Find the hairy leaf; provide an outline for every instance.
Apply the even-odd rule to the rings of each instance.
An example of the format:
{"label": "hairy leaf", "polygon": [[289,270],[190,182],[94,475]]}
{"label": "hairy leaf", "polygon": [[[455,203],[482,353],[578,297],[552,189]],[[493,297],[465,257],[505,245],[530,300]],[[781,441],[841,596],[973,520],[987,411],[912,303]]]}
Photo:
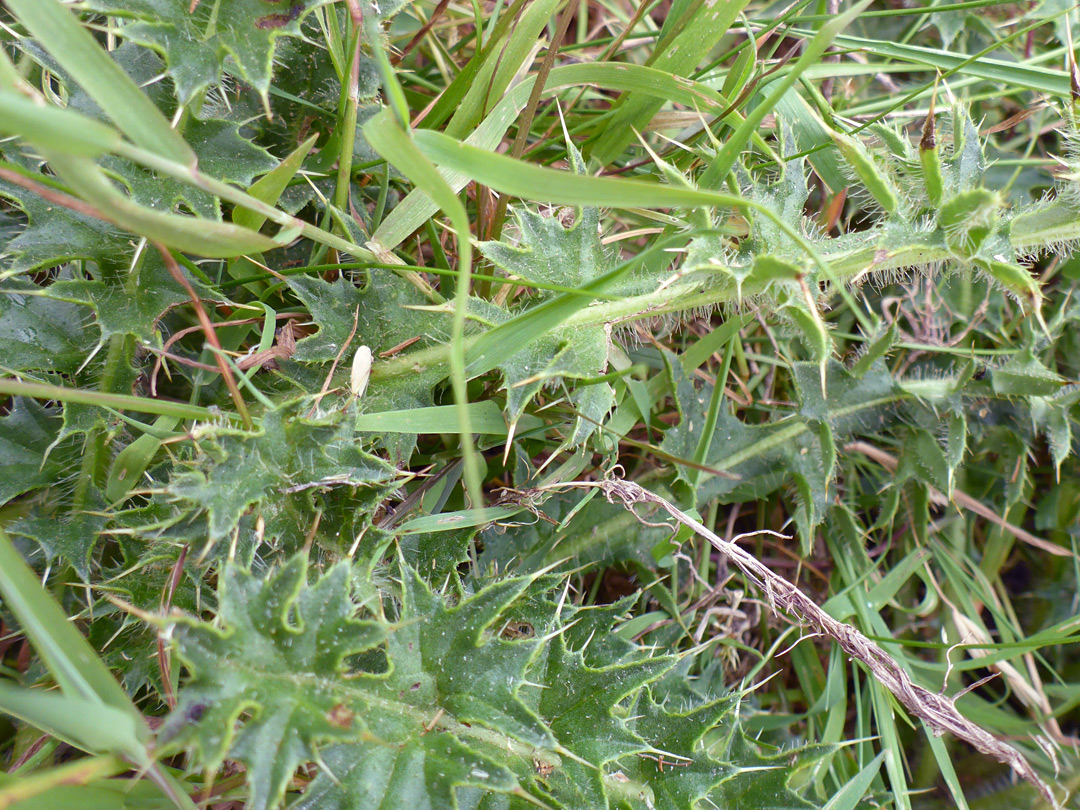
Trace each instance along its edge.
{"label": "hairy leaf", "polygon": [[88,259],[108,267],[125,262],[132,252],[129,235],[122,233],[109,223],[48,202],[37,195],[0,178],[0,196],[14,202],[25,215],[27,222],[22,232],[4,244],[1,255],[6,258],[6,270],[25,271],[74,259]]}
{"label": "hairy leaf", "polygon": [[[823,518],[835,464],[837,437],[878,426],[881,412],[895,399],[896,391],[891,377],[880,368],[857,378],[833,360],[827,367],[828,400],[823,397],[817,364],[800,363],[793,366],[800,400],[798,414],[767,423],[748,425],[724,410],[719,414],[705,465],[728,473],[734,477],[710,477],[699,488],[698,497],[705,501],[715,497],[734,502],[761,497],[790,481],[796,489],[796,520],[806,549],[814,530]],[[712,389],[695,390],[677,362],[671,364],[682,420],[666,433],[661,448],[679,458],[692,458],[705,424],[705,413]],[[679,475],[690,481],[687,471],[679,467]]]}
{"label": "hairy leaf", "polygon": [[429,303],[416,288],[387,270],[371,270],[367,284],[359,289],[343,276],[330,283],[313,276],[296,276],[289,279],[289,285],[310,311],[312,320],[319,328],[317,333],[298,342],[295,360],[302,362],[327,362],[335,358],[355,328],[352,348],[368,345],[374,354],[393,348],[404,341],[418,337],[426,337],[435,320],[429,314],[406,309],[411,306],[421,306]]}
{"label": "hairy leaf", "polygon": [[[577,215],[572,225],[567,227],[560,221],[561,211],[545,216],[523,207],[514,207],[513,212],[521,242],[514,247],[503,242],[483,242],[477,247],[482,254],[510,276],[543,283],[579,287],[603,275],[613,267],[609,251],[600,243],[598,211],[594,208],[583,208]],[[538,291],[542,297],[552,297],[552,292]]]}
{"label": "hairy leaf", "polygon": [[[159,253],[153,250],[143,251],[136,266],[125,270],[101,269],[97,278],[63,278],[46,288],[47,296],[58,300],[83,305],[93,310],[103,340],[115,335],[132,334],[146,342],[152,342],[158,321],[170,309],[191,300],[188,294],[170,275]],[[189,278],[189,283],[207,298],[213,298],[213,293],[197,281]]]}
{"label": "hairy leaf", "polygon": [[8,529],[9,534],[31,538],[41,546],[49,563],[59,557],[69,563],[84,582],[90,582],[91,572],[91,556],[99,540],[100,533],[105,524],[102,500],[97,496],[93,505],[98,511],[79,511],[66,514],[46,514],[39,509],[12,524]]}
{"label": "hairy leaf", "polygon": [[12,371],[54,371],[72,374],[77,370],[93,347],[95,339],[86,321],[86,311],[68,302],[51,299],[40,294],[42,290],[34,284],[9,282],[0,283],[0,343],[4,348],[5,356],[0,364]]}
{"label": "hairy leaf", "polygon": [[[520,234],[520,244],[512,247],[503,243],[482,242],[478,249],[499,268],[510,276],[542,283],[578,288],[610,272],[614,268],[609,253],[600,242],[598,211],[592,207],[578,211],[572,226],[565,226],[556,215],[544,216],[525,209],[515,209],[514,214]],[[531,400],[546,386],[556,386],[560,380],[598,377],[607,372],[609,338],[601,326],[555,329],[534,340],[497,367],[503,372],[507,399],[507,420],[515,425]],[[610,384],[601,383],[576,390],[571,401],[584,417],[576,421],[570,440],[573,445],[583,441],[595,431],[614,403],[614,394]],[[508,320],[507,315],[496,307],[472,303],[496,324]],[[551,300],[557,293],[539,290],[538,300]]]}
{"label": "hairy leaf", "polygon": [[[353,620],[354,608],[348,596],[348,564],[339,564],[307,587],[307,559],[299,554],[266,581],[234,567],[226,568],[219,591],[220,627],[189,619],[175,630],[179,652],[195,675],[184,691],[183,700],[161,733],[163,737],[195,748],[208,767],[217,769],[228,753],[248,764],[251,809],[260,810],[276,805],[299,763],[315,757],[320,744],[353,737],[351,712],[343,706],[339,690],[346,656],[374,647],[385,637],[386,628],[375,622]],[[233,729],[244,712],[252,712],[252,717],[237,730]]]}
{"label": "hairy leaf", "polygon": [[358,449],[346,421],[335,424],[306,421],[301,414],[304,406],[296,404],[265,413],[260,431],[248,435],[231,429],[208,426],[196,436],[201,453],[194,469],[178,473],[169,484],[167,493],[208,514],[210,543],[215,542],[228,534],[246,509],[278,493],[343,486],[357,487],[388,484],[395,478],[395,470],[383,461]]}
{"label": "hairy leaf", "polygon": [[49,454],[59,428],[59,420],[56,414],[34,400],[17,398],[12,401],[10,412],[0,417],[0,458],[4,459],[0,467],[0,504],[5,503],[14,497],[42,486],[50,485],[60,478],[66,468],[64,454],[59,451]]}

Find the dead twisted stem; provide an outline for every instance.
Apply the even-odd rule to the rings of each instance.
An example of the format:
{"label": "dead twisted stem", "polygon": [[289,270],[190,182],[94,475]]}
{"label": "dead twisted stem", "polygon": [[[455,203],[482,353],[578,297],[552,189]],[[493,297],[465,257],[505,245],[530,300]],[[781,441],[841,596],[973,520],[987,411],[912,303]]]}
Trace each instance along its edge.
{"label": "dead twisted stem", "polygon": [[1061,808],[1058,799],[1021,753],[960,714],[951,698],[930,691],[914,683],[897,661],[857,629],[830,616],[793,584],[774,572],[738,545],[722,538],[666,500],[631,481],[610,477],[600,481],[563,482],[539,488],[548,491],[570,488],[599,488],[610,502],[621,504],[641,521],[647,522],[634,508],[640,504],[655,504],[677,521],[706,539],[762,590],[773,608],[792,614],[819,632],[833,639],[850,656],[862,662],[871,672],[911,713],[925,721],[938,736],[948,731],[978,750],[1009,766],[1021,777],[1033,785],[1052,807]]}

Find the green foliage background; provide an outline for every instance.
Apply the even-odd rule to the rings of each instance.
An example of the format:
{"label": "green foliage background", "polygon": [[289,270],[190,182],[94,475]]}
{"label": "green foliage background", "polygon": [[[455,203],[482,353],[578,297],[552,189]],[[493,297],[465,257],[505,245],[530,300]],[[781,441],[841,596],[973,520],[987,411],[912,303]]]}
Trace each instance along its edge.
{"label": "green foliage background", "polygon": [[561,484],[624,475],[729,537],[886,649],[919,685],[954,696],[963,715],[1021,751],[1063,807],[1077,804],[1080,491],[1074,430],[1080,407],[1078,112],[1080,88],[1070,31],[1080,15],[1066,3],[859,3],[653,2],[375,3],[320,0],[6,0],[0,8],[0,749],[0,808],[528,808],[987,808],[1047,805],[1031,784],[1010,784],[998,764],[904,713],[885,687],[827,639],[812,637],[691,532]]}

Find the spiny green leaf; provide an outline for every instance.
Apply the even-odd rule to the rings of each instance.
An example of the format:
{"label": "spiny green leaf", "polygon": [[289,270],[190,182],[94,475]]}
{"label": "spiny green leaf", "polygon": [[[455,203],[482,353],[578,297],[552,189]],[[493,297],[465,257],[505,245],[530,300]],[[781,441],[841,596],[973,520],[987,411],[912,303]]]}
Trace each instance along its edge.
{"label": "spiny green leaf", "polygon": [[[184,132],[199,158],[199,169],[215,179],[249,185],[255,176],[274,167],[274,159],[264,150],[259,148],[239,134],[239,125],[216,119],[205,121],[192,121]],[[182,204],[201,217],[217,221],[221,220],[220,200],[208,193],[171,177],[163,177],[121,158],[109,157],[100,162],[104,167],[120,179],[131,191],[131,199],[139,205],[165,212],[180,212]]]}
{"label": "spiny green leaf", "polygon": [[762,810],[809,810],[818,806],[793,792],[790,785],[795,770],[818,759],[832,750],[832,746],[816,745],[784,749],[754,741],[741,732],[728,735],[726,743],[712,749],[711,753],[714,758],[737,763],[736,773],[730,778],[721,782],[710,795],[711,801],[719,807],[752,807]]}
{"label": "spiny green leaf", "polygon": [[[520,234],[520,244],[513,247],[503,243],[484,242],[479,247],[480,252],[508,275],[538,282],[581,288],[613,271],[612,257],[600,241],[598,211],[587,207],[578,212],[572,225],[566,226],[555,216],[545,217],[525,209],[514,211]],[[507,399],[506,411],[509,423],[515,426],[529,402],[546,386],[556,385],[561,379],[593,378],[606,373],[608,360],[608,336],[602,327],[559,329],[537,323],[527,334],[523,328],[530,309],[523,312],[517,314],[523,329],[502,336],[496,350],[502,359],[495,365],[503,372]],[[610,384],[601,384],[579,388],[571,396],[572,403],[582,416],[576,422],[569,441],[577,445],[593,434],[614,403],[614,394]],[[480,373],[490,367],[491,360],[481,361],[482,348],[474,345],[467,356],[470,373]],[[509,321],[502,309],[477,301],[472,304],[497,325]],[[516,338],[527,345],[510,356],[505,357]],[[495,332],[481,339],[493,347]],[[538,298],[552,300],[554,293],[541,293]]]}
{"label": "spiny green leaf", "polygon": [[995,393],[1005,396],[1050,396],[1060,391],[1063,383],[1059,376],[1046,367],[1034,354],[1030,346],[1012,357],[1007,363],[991,371],[991,377]]}
{"label": "spiny green leaf", "polygon": [[722,782],[738,772],[738,765],[714,759],[704,737],[717,726],[721,726],[725,736],[736,732],[739,694],[733,693],[727,696],[678,709],[658,705],[650,695],[645,695],[635,708],[634,729],[663,754],[653,754],[648,757],[627,758],[623,764],[629,776],[652,787],[657,810],[677,810],[698,806]]}
{"label": "spiny green leaf", "polygon": [[904,457],[901,462],[901,469],[912,469],[919,479],[933,486],[944,493],[950,489],[950,468],[944,452],[936,439],[925,430],[913,430],[904,445]]}
{"label": "spiny green leaf", "polygon": [[17,236],[4,244],[2,253],[6,258],[7,269],[18,271],[30,270],[72,259],[88,259],[109,267],[125,263],[132,252],[131,237],[120,232],[112,225],[103,221],[45,201],[37,195],[0,178],[0,196],[14,202],[26,216],[26,226]]}
{"label": "spiny green leaf", "polygon": [[83,88],[130,139],[144,148],[174,161],[188,163],[193,157],[190,148],[153,102],[109,55],[89,30],[80,25],[77,17],[57,0],[11,0],[9,6],[16,17],[31,33],[40,45],[70,73],[79,72],[78,81]]}
{"label": "spiny green leaf", "polygon": [[0,343],[4,348],[5,357],[0,364],[11,371],[54,371],[73,374],[83,362],[96,341],[93,331],[85,321],[86,312],[78,306],[31,293],[40,293],[40,288],[27,282],[19,283],[8,281],[0,283]]}
{"label": "spiny green leaf", "polygon": [[[301,362],[326,362],[334,359],[356,326],[353,348],[367,344],[375,355],[407,340],[425,335],[439,326],[440,321],[430,314],[406,308],[430,304],[417,289],[387,270],[371,270],[366,286],[359,288],[342,276],[332,283],[313,276],[295,276],[289,279],[289,285],[306,306],[319,330],[316,334],[298,341],[294,359]],[[435,334],[446,334],[443,329]]]}
{"label": "spiny green leaf", "polygon": [[[856,430],[876,426],[881,411],[893,401],[897,393],[891,377],[883,369],[856,378],[834,360],[826,364],[828,400],[822,394],[820,368],[817,364],[797,363],[792,366],[800,402],[799,415],[774,422],[750,425],[721,410],[705,466],[734,474],[735,478],[710,477],[699,488],[698,497],[702,502],[717,497],[735,501],[759,498],[788,482],[795,486],[797,507],[795,515],[804,548],[808,548],[815,527],[823,518],[834,470],[837,438]],[[669,362],[682,415],[680,423],[668,430],[660,447],[678,458],[691,458],[705,423],[705,411],[711,395],[709,388],[698,392],[685,376],[677,362]],[[686,470],[679,468],[679,478],[686,476]]]}
{"label": "spiny green leaf", "polygon": [[177,473],[167,488],[167,493],[208,514],[210,542],[215,542],[230,532],[244,511],[277,493],[294,492],[304,489],[387,485],[394,480],[396,472],[393,467],[357,447],[351,429],[343,421],[338,424],[308,421],[302,416],[303,406],[294,403],[266,413],[258,433],[247,434],[223,428],[207,427],[196,437],[201,453],[195,469]]}
{"label": "spiny green leaf", "polygon": [[970,188],[953,196],[945,201],[938,212],[938,221],[945,233],[950,246],[965,256],[970,256],[977,252],[997,223],[1002,203],[1000,195],[985,188]]}
{"label": "spiny green leaf", "polygon": [[865,352],[860,355],[851,369],[852,376],[861,377],[873,367],[875,363],[890,352],[897,340],[898,334],[898,328],[894,322],[871,341],[866,347]]}
{"label": "spiny green leaf", "polygon": [[[351,619],[355,611],[348,594],[348,564],[339,564],[312,586],[303,585],[307,559],[298,555],[271,579],[263,580],[229,566],[219,595],[221,630],[192,619],[179,626],[176,636],[181,653],[196,673],[164,733],[196,747],[207,761],[217,764],[227,753],[247,763],[253,791],[250,807],[262,810],[275,802],[298,763],[315,757],[320,742],[348,739],[352,744],[326,752],[332,778],[319,776],[309,795],[343,808],[392,788],[390,802],[402,785],[435,807],[450,806],[455,785],[478,784],[504,792],[517,785],[507,768],[475,752],[468,741],[498,751],[489,739],[524,739],[533,745],[551,744],[550,733],[516,696],[537,642],[515,645],[493,638],[489,631],[501,613],[532,581],[524,578],[497,583],[451,607],[406,566],[402,570],[404,596],[396,625]],[[344,655],[368,650],[385,639],[385,652],[360,658],[371,668],[344,679]],[[239,714],[249,708],[256,713],[231,740],[230,730]],[[466,721],[491,728],[495,735],[469,731]],[[349,792],[335,795],[343,781]],[[424,733],[430,720],[433,734]]]}
{"label": "spiny green leaf", "polygon": [[[84,305],[93,311],[103,341],[114,335],[131,334],[146,342],[153,342],[156,327],[159,320],[168,310],[191,300],[188,293],[171,277],[158,251],[144,251],[137,267],[122,270],[102,269],[96,278],[62,278],[45,289],[46,295],[57,300]],[[189,277],[189,283],[207,298],[213,298],[214,294],[199,282]]]}
{"label": "spiny green leaf", "polygon": [[860,140],[843,133],[832,131],[830,135],[843,157],[860,181],[883,211],[888,214],[897,214],[901,204],[900,195],[892,179],[882,168],[879,162],[867,150]]}
{"label": "spiny green leaf", "polygon": [[[8,528],[9,534],[31,538],[39,544],[50,562],[59,557],[70,563],[83,582],[90,582],[91,558],[106,520],[102,511],[90,512],[82,511],[58,515],[54,514],[48,515],[37,509],[30,515],[15,522]],[[103,509],[104,505],[98,497],[97,509]]]}
{"label": "spiny green leaf", "polygon": [[417,736],[399,748],[376,743],[337,745],[326,750],[322,758],[326,771],[333,775],[333,779],[321,771],[296,806],[294,810],[393,810],[405,806],[438,810],[458,810],[457,792],[467,787],[507,793],[520,791],[516,777],[512,771],[489,756],[478,753],[452,734],[436,731],[421,737]]}
{"label": "spiny green leaf", "polygon": [[8,413],[0,417],[0,457],[5,461],[0,466],[0,504],[5,503],[14,497],[42,486],[50,485],[63,475],[66,468],[65,453],[57,450],[47,456],[60,426],[57,415],[34,400],[22,398],[14,398]]}
{"label": "spiny green leaf", "polygon": [[223,0],[199,4],[192,13],[188,0],[87,0],[88,9],[115,16],[121,20],[120,33],[127,38],[156,50],[163,55],[181,101],[186,104],[200,91],[220,81],[227,57],[233,58],[239,76],[248,82],[263,96],[267,96],[271,78],[275,41],[282,36],[301,36],[301,21],[316,8],[327,4],[329,0],[291,0],[288,4],[259,0]]}
{"label": "spiny green leaf", "polygon": [[675,664],[675,659],[667,655],[630,662],[614,664],[595,669],[585,665],[582,650],[568,650],[562,637],[553,641],[548,658],[545,676],[549,686],[541,696],[539,711],[550,720],[552,730],[562,745],[588,761],[600,765],[628,754],[649,750],[649,744],[631,730],[624,718],[617,717],[613,710],[621,700],[662,675]]}
{"label": "spiny green leaf", "polygon": [[[583,208],[570,226],[563,225],[555,211],[547,217],[523,207],[514,207],[513,213],[520,235],[520,243],[514,247],[504,242],[481,242],[477,249],[495,265],[512,277],[551,284],[579,287],[603,275],[613,267],[610,252],[602,244],[599,237],[599,215],[595,208]],[[542,297],[552,297],[553,293],[541,293]]]}
{"label": "spiny green leaf", "polygon": [[[174,632],[178,650],[195,675],[184,690],[181,702],[161,732],[163,739],[195,748],[208,767],[217,769],[227,754],[247,763],[251,796],[247,806],[255,810],[276,806],[297,766],[316,757],[321,744],[356,737],[351,710],[342,705],[341,683],[347,655],[370,649],[385,638],[387,628],[375,622],[355,620],[348,590],[349,565],[341,563],[307,586],[307,558],[298,554],[266,581],[233,566],[226,567],[219,590],[219,628],[193,619],[183,621]],[[236,731],[239,716],[249,710],[253,716]]]}
{"label": "spiny green leaf", "polygon": [[419,679],[421,695],[435,693],[440,705],[460,721],[480,724],[538,748],[552,748],[554,739],[539,717],[524,706],[518,696],[527,664],[535,652],[535,644],[509,644],[490,637],[492,626],[510,603],[520,596],[531,582],[528,578],[507,579],[489,586],[452,608],[447,606],[444,597],[432,592],[414,569],[404,571],[402,617],[426,616],[425,626],[415,634],[408,628],[401,628],[389,639],[388,658],[398,666],[386,681],[371,684],[377,691],[390,695],[403,688],[414,689],[413,674]]}

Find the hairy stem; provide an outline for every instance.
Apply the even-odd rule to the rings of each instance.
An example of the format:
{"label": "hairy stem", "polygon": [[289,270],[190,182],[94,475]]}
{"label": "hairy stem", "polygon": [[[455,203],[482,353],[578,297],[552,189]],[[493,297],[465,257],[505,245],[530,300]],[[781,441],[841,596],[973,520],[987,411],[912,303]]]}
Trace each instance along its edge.
{"label": "hairy stem", "polygon": [[[628,297],[618,301],[607,301],[578,310],[563,323],[567,327],[580,327],[629,322],[669,313],[687,311],[738,302],[740,294],[731,283],[716,284],[719,274],[700,272],[688,276],[683,282],[652,293]],[[947,249],[928,245],[916,245],[884,253],[872,245],[855,249],[833,257],[825,256],[836,282],[849,282],[867,273],[925,266],[944,261],[952,257]],[[375,365],[372,370],[372,380],[377,381],[406,376],[445,365],[449,359],[448,346],[439,344],[419,349]],[[765,292],[765,284],[747,280],[741,291],[741,298],[752,298]],[[478,339],[479,335],[471,335],[464,340],[466,350]],[[1076,227],[1080,237],[1080,223]]]}

